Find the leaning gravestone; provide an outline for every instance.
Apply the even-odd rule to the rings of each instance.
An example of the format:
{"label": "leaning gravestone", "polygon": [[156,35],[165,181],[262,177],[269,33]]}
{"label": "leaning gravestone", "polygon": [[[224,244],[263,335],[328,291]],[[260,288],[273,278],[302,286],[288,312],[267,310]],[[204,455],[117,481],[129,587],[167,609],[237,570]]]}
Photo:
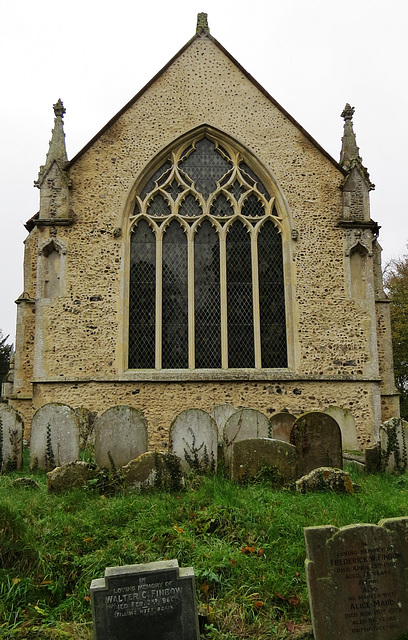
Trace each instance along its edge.
{"label": "leaning gravestone", "polygon": [[147,421],[141,412],[132,407],[124,405],[119,405],[108,409],[96,420],[95,429],[95,461],[99,466],[109,468],[114,464],[116,468],[123,466],[147,451],[148,441],[148,432]]}
{"label": "leaning gravestone", "polygon": [[228,419],[224,429],[224,457],[227,468],[231,466],[231,459],[232,451],[231,446],[235,443],[244,440],[255,438],[268,438],[270,434],[270,425],[267,417],[259,411],[248,408],[244,408],[237,411]]}
{"label": "leaning gravestone", "polygon": [[295,447],[283,441],[266,438],[254,438],[235,442],[231,446],[231,463],[230,470],[232,481],[241,482],[256,477],[257,474],[263,470],[271,472],[270,478],[274,479],[277,484],[284,484],[294,480],[296,465],[296,452]]}
{"label": "leaning gravestone", "polygon": [[187,470],[191,469],[204,472],[216,470],[217,466],[218,431],[214,419],[204,411],[199,409],[187,409],[180,413],[173,422],[170,428],[170,451],[178,456],[181,460],[183,468]]}
{"label": "leaning gravestone", "polygon": [[30,468],[36,467],[49,470],[66,463],[78,460],[79,456],[79,425],[78,418],[74,410],[69,406],[57,403],[49,403],[38,409],[34,415],[32,421],[30,440]]}
{"label": "leaning gravestone", "polygon": [[319,467],[333,467],[342,469],[342,450],[341,431],[336,421],[330,416],[325,413],[316,411],[304,414],[297,419],[292,428],[290,440],[292,444],[296,447],[297,459],[297,469],[296,474],[298,478]]}
{"label": "leaning gravestone", "polygon": [[17,412],[11,407],[2,403],[0,405],[0,442],[1,448],[0,467],[0,471],[14,470],[22,468],[23,429],[23,423],[21,418]]}
{"label": "leaning gravestone", "polygon": [[340,529],[331,526],[309,527],[304,530],[307,550],[306,571],[314,635],[315,640],[348,640],[355,638],[362,640],[400,640],[407,637],[408,623],[408,517],[383,520],[378,525],[366,524],[351,525]]}
{"label": "leaning gravestone", "polygon": [[355,450],[359,450],[359,443],[357,437],[357,432],[354,418],[351,412],[347,409],[336,406],[330,406],[325,409],[325,412],[336,420],[340,428],[342,437],[342,445],[343,449],[352,451]]}
{"label": "leaning gravestone", "polygon": [[199,640],[198,620],[194,580],[194,572],[192,568],[179,568],[177,559],[158,562],[118,567],[108,567],[105,571],[105,578],[93,580],[90,587],[94,630],[94,640]]}
{"label": "leaning gravestone", "polygon": [[271,437],[275,439],[290,443],[290,435],[292,427],[296,419],[292,414],[286,412],[282,412],[273,415],[269,420],[271,429]]}

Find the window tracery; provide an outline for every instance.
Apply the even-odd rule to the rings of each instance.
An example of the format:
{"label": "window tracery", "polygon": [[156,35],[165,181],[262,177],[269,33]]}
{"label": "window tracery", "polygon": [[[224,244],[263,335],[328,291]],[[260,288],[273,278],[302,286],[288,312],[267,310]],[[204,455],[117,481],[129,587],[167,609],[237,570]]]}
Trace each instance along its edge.
{"label": "window tracery", "polygon": [[149,179],[136,197],[131,224],[129,312],[129,369],[182,369],[281,368],[287,366],[285,304],[281,229],[282,223],[275,206],[275,199],[236,149],[206,134],[173,150]]}

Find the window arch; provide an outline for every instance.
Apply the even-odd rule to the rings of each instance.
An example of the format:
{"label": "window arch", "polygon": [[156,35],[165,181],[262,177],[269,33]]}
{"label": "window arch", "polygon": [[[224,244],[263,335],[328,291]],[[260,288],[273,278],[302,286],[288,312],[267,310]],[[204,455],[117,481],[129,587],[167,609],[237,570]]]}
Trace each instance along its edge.
{"label": "window arch", "polygon": [[207,133],[172,150],[137,193],[131,219],[129,312],[129,346],[128,365],[130,369],[197,369],[287,368],[286,320],[282,245],[282,221],[277,212],[274,197],[252,169],[239,151],[227,142],[220,143],[212,134]]}

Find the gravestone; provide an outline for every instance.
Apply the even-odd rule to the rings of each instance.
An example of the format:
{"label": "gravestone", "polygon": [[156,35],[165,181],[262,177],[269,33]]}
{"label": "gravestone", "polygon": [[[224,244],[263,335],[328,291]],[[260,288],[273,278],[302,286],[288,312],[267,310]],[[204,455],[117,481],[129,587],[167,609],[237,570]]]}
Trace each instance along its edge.
{"label": "gravestone", "polygon": [[78,418],[74,410],[69,406],[57,403],[49,403],[38,409],[34,415],[32,421],[30,440],[30,468],[36,467],[49,470],[66,463],[78,460],[79,456],[79,425]]}
{"label": "gravestone", "polygon": [[296,467],[296,451],[294,447],[288,443],[282,441],[266,438],[253,438],[236,442],[231,445],[231,462],[230,471],[232,480],[240,482],[254,478],[257,474],[263,470],[270,473],[269,477],[277,482],[275,484],[284,484],[294,480]]}
{"label": "gravestone", "polygon": [[339,426],[341,431],[343,449],[352,451],[354,450],[358,450],[360,446],[357,437],[357,432],[354,417],[350,411],[337,406],[330,406],[324,410],[326,413],[335,419]]}
{"label": "gravestone", "polygon": [[235,412],[228,420],[224,429],[224,456],[226,467],[229,468],[231,464],[231,458],[232,452],[231,445],[242,440],[246,440],[254,438],[268,438],[270,435],[270,425],[267,417],[259,411],[248,408],[244,408]]}
{"label": "gravestone", "polygon": [[131,461],[120,470],[122,474],[125,486],[136,491],[148,490],[152,488],[165,489],[180,491],[184,485],[184,480],[181,468],[181,460],[175,454],[149,451]]}
{"label": "gravestone", "polygon": [[228,403],[223,404],[214,406],[210,412],[211,417],[215,420],[218,430],[218,437],[222,442],[223,436],[224,428],[227,421],[237,410],[234,406]]}
{"label": "gravestone", "polygon": [[393,473],[406,473],[408,460],[407,454],[408,442],[408,423],[401,418],[392,418],[382,424],[380,428],[381,462],[383,470]]}
{"label": "gravestone", "polygon": [[315,640],[349,640],[355,637],[361,640],[399,640],[407,635],[408,627],[408,517],[383,520],[378,525],[366,524],[351,525],[340,529],[331,526],[309,527],[304,530],[307,551],[306,572],[314,635]]}
{"label": "gravestone", "polygon": [[215,472],[217,465],[218,431],[214,419],[207,413],[199,409],[187,409],[180,413],[173,422],[170,428],[170,443],[169,450],[180,458],[182,465],[185,470],[194,470],[204,472]]}
{"label": "gravestone", "polygon": [[297,419],[292,428],[290,442],[296,447],[297,461],[297,469],[296,474],[298,478],[319,467],[333,467],[342,469],[342,452],[341,431],[336,421],[330,416],[325,413],[316,411],[304,414]]}
{"label": "gravestone", "polygon": [[108,567],[105,571],[105,577],[93,580],[90,587],[94,630],[94,640],[199,640],[198,620],[193,568],[179,568],[177,560],[164,561],[118,567]]}
{"label": "gravestone", "polygon": [[282,412],[273,415],[269,420],[270,425],[271,429],[271,436],[273,439],[280,440],[285,442],[290,443],[290,435],[292,427],[296,419],[293,415],[287,412]]}
{"label": "gravestone", "polygon": [[123,466],[147,451],[148,443],[148,432],[147,421],[141,412],[132,407],[124,405],[120,405],[110,408],[97,418],[95,426],[95,463],[102,467],[111,468],[113,462],[117,469]]}
{"label": "gravestone", "polygon": [[17,412],[11,407],[2,403],[0,405],[0,442],[1,448],[0,471],[14,470],[22,468],[23,429],[23,423],[21,418]]}

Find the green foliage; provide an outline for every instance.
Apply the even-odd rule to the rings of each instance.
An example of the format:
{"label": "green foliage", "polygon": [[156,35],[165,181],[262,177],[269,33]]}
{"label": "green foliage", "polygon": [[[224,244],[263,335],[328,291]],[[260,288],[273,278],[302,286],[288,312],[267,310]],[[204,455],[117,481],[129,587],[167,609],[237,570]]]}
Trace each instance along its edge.
{"label": "green foliage", "polygon": [[47,471],[53,470],[56,466],[55,461],[53,449],[52,445],[51,428],[50,423],[47,426],[46,440],[45,463],[45,467]]}
{"label": "green foliage", "polygon": [[8,372],[10,363],[10,359],[12,351],[12,345],[6,343],[9,337],[10,336],[3,336],[3,333],[0,329],[0,384]]}
{"label": "green foliage", "polygon": [[377,523],[380,519],[405,515],[408,496],[408,476],[375,475],[365,477],[350,469],[352,476],[361,486],[361,492],[351,495],[338,495],[331,493],[297,494],[276,489],[264,479],[262,483],[240,487],[220,476],[206,476],[197,488],[175,493],[156,491],[142,494],[128,493],[124,488],[110,496],[85,489],[74,489],[63,494],[48,493],[46,489],[46,473],[38,472],[35,477],[40,490],[12,487],[13,479],[22,475],[18,470],[7,476],[0,476],[0,528],[1,538],[0,593],[0,637],[15,640],[23,638],[91,640],[91,609],[89,599],[89,586],[92,579],[104,576],[105,567],[177,558],[181,566],[193,566],[195,571],[198,604],[204,620],[202,637],[208,640],[231,640],[279,638],[311,638],[310,616],[304,566],[305,550],[303,527],[322,525],[343,526],[358,522]]}
{"label": "green foliage", "polygon": [[394,368],[397,388],[401,394],[401,414],[404,419],[408,419],[408,255],[402,256],[402,258],[392,261],[388,267],[385,274],[385,286],[391,301],[392,338],[394,359]]}

